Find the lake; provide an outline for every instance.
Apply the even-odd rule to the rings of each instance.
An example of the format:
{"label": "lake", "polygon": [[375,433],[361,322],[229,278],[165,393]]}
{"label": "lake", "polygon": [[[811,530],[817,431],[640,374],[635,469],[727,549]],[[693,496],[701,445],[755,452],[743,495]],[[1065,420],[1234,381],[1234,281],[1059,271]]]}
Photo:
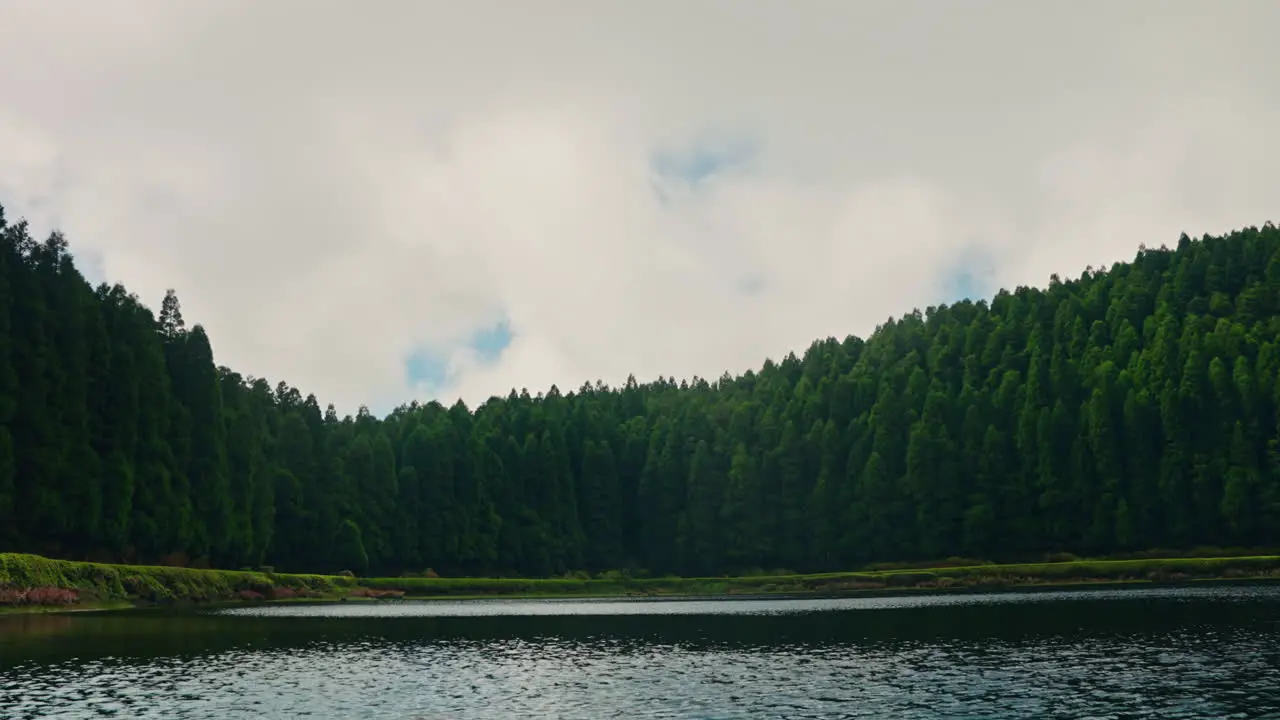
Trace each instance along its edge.
{"label": "lake", "polygon": [[0,718],[395,718],[407,720],[455,718],[1162,718],[1280,718],[1280,586],[1242,586],[1128,590],[944,595],[862,599],[444,601],[279,605],[196,611],[142,611],[0,616]]}

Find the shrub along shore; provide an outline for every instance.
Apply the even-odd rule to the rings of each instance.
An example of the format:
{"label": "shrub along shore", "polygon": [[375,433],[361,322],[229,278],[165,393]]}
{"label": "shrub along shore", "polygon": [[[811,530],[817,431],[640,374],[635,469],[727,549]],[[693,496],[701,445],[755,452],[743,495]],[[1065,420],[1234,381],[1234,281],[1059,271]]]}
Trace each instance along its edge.
{"label": "shrub along shore", "polygon": [[0,611],[38,611],[204,603],[245,603],[308,600],[511,597],[727,596],[784,594],[832,596],[927,591],[974,591],[1118,584],[1132,585],[1219,581],[1280,580],[1280,555],[1230,557],[1085,560],[1014,564],[966,564],[938,567],[907,567],[824,574],[766,574],[742,577],[639,578],[620,572],[546,579],[405,577],[389,578],[358,578],[351,576],[277,573],[270,569],[230,571],[156,566],[115,565],[57,560],[26,554],[0,554]]}

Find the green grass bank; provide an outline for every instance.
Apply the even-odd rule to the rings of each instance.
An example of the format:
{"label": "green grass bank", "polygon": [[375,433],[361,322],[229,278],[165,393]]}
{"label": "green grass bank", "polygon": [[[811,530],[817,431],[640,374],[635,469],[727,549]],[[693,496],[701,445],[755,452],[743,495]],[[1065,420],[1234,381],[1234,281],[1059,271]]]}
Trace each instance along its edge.
{"label": "green grass bank", "polygon": [[0,609],[19,610],[55,607],[74,608],[156,604],[277,600],[308,598],[342,597],[357,589],[355,580],[349,577],[245,571],[207,570],[157,566],[117,565],[56,560],[34,555],[6,553],[0,555]]}
{"label": "green grass bank", "polygon": [[39,612],[54,609],[91,609],[163,604],[401,598],[689,596],[770,595],[850,595],[929,591],[974,591],[1088,585],[1280,580],[1280,555],[1229,557],[1090,560],[1013,564],[983,564],[816,574],[779,574],[744,577],[636,578],[615,571],[601,576],[536,579],[490,578],[377,578],[105,564],[55,560],[28,554],[0,554],[0,612]]}

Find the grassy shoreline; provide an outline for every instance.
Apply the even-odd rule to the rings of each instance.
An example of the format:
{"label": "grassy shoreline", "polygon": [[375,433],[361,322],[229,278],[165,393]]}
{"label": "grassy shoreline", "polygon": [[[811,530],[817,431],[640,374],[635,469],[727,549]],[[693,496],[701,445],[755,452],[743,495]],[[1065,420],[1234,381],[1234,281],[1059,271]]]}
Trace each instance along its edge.
{"label": "grassy shoreline", "polygon": [[56,560],[27,554],[0,554],[0,614],[101,609],[182,604],[414,599],[682,597],[823,596],[876,596],[930,592],[979,592],[1030,589],[1160,585],[1183,583],[1280,581],[1280,555],[1122,560],[1075,560],[1060,562],[971,565],[832,573],[690,578],[632,578],[616,572],[599,578],[373,578],[252,571],[206,570],[156,566],[114,565]]}

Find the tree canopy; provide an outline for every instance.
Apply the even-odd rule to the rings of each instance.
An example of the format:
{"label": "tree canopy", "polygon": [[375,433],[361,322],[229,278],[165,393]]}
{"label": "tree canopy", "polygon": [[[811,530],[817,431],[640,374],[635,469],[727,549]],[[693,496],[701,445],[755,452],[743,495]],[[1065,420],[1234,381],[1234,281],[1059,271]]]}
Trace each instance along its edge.
{"label": "tree canopy", "polygon": [[1056,551],[1104,553],[1153,547],[1280,544],[1280,232],[1270,225],[1138,252],[1134,261],[1087,271],[1080,277],[905,314],[866,337],[829,338],[740,376],[583,385],[574,391],[512,392],[476,407],[411,402],[379,420],[365,409],[345,418],[300,390],[219,367],[203,327],[185,325],[176,293],[166,294],[158,317],[121,285],[90,286],[78,271],[61,234],[36,242],[25,222],[6,223],[0,214],[0,548],[66,557],[239,567],[262,564],[298,571],[509,573],[532,575],[625,568],[685,574],[721,574],[760,568],[833,571],[873,561],[927,559],[959,554],[1015,559]]}

